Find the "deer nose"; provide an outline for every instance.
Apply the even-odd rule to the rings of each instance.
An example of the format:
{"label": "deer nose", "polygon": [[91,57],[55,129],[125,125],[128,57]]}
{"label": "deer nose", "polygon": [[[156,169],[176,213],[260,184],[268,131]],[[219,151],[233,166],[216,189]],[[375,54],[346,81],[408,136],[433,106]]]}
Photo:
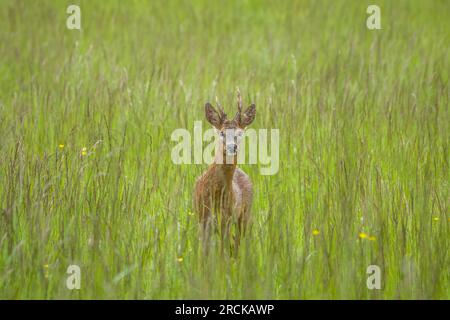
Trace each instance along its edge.
{"label": "deer nose", "polygon": [[237,148],[238,148],[237,144],[227,144],[226,149],[227,153],[230,154],[235,154],[237,152]]}

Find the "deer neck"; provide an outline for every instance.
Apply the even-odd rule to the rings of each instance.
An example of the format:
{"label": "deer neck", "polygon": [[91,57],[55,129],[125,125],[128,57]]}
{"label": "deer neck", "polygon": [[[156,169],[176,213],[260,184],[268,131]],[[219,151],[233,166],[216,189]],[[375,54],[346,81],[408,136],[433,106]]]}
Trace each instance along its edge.
{"label": "deer neck", "polygon": [[233,178],[237,165],[237,155],[232,156],[227,158],[226,154],[224,150],[223,145],[219,145],[216,150],[216,155],[214,165],[216,168],[216,173],[219,179],[222,183],[224,188],[230,190],[232,189],[232,182]]}

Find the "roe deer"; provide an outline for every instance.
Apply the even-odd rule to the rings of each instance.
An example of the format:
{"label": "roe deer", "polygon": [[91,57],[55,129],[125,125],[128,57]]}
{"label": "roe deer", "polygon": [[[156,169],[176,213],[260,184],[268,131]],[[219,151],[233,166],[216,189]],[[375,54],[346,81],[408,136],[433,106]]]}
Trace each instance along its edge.
{"label": "roe deer", "polygon": [[222,237],[229,236],[230,227],[231,223],[237,223],[236,245],[239,245],[239,238],[243,228],[248,224],[250,217],[250,210],[252,202],[252,184],[249,178],[241,169],[237,168],[237,158],[239,146],[246,127],[254,120],[256,113],[256,108],[253,103],[242,113],[242,101],[238,89],[238,112],[232,120],[228,119],[222,108],[218,104],[218,111],[209,103],[205,103],[205,112],[206,118],[216,129],[219,135],[214,162],[209,167],[198,179],[195,186],[194,202],[202,227],[203,234],[209,239],[210,230],[215,219],[220,221]]}

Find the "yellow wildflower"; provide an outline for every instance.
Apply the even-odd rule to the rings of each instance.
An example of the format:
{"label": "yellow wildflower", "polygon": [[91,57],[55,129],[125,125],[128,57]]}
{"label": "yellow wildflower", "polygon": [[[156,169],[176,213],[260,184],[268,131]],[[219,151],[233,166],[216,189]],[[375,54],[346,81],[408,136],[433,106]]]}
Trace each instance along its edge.
{"label": "yellow wildflower", "polygon": [[59,149],[62,149],[60,150],[64,149],[65,145],[63,144],[59,144]]}
{"label": "yellow wildflower", "polygon": [[364,239],[368,238],[368,234],[367,234],[363,232],[359,233],[359,238]]}
{"label": "yellow wildflower", "polygon": [[83,147],[81,153],[82,156],[86,156],[87,154],[87,148],[85,147]]}
{"label": "yellow wildflower", "polygon": [[316,229],[315,228],[312,232],[313,235],[316,236],[320,234],[320,231]]}
{"label": "yellow wildflower", "polygon": [[368,240],[373,241],[377,240],[376,239],[376,237],[374,236],[370,236],[369,235]]}
{"label": "yellow wildflower", "polygon": [[183,257],[178,257],[177,260],[178,262],[182,262],[183,261]]}
{"label": "yellow wildflower", "polygon": [[437,217],[433,217],[434,222],[435,221],[438,221],[439,219],[439,217],[435,216]]}

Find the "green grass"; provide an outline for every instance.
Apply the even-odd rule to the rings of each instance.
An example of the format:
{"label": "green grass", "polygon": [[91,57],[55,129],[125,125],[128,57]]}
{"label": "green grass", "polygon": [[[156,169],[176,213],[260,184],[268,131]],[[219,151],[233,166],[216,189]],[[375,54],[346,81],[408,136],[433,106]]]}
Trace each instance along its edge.
{"label": "green grass", "polygon": [[[450,2],[444,1],[161,1],[0,1],[0,299],[170,298],[329,299],[450,299],[449,262],[449,143],[450,139],[449,84]],[[252,128],[280,129],[280,171],[274,176],[261,176],[257,165],[242,166],[254,182],[253,227],[235,259],[221,254],[217,237],[208,257],[202,253],[196,216],[191,214],[193,184],[207,165],[173,165],[170,156],[174,144],[169,138],[175,128],[193,128],[194,120],[204,120],[203,105],[218,96],[229,115],[235,110],[235,88],[240,87],[245,104],[257,104],[257,116]],[[81,6],[82,32],[66,29],[66,6],[77,2]],[[380,5],[382,30],[371,31],[366,28],[366,8],[371,3]],[[373,263],[380,266],[382,273],[382,290],[368,290],[366,268]],[[66,269],[71,263],[81,266],[81,290],[66,289]],[[377,238],[373,241],[357,237],[361,231]],[[87,147],[87,156],[81,156],[82,147]]]}

